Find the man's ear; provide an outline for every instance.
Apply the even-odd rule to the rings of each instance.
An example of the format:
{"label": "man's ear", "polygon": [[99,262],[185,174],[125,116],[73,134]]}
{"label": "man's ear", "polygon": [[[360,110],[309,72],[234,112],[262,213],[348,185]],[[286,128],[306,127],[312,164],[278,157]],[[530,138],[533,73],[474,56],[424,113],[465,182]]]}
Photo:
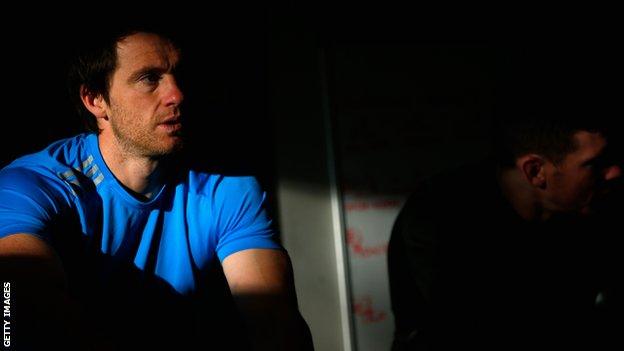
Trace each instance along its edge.
{"label": "man's ear", "polygon": [[80,96],[81,100],[86,108],[98,119],[100,118],[107,119],[106,106],[106,102],[101,94],[95,94],[91,92],[83,85],[80,88]]}
{"label": "man's ear", "polygon": [[530,184],[534,186],[542,189],[546,187],[546,171],[545,167],[547,162],[542,156],[535,154],[527,154],[520,157],[516,159],[516,167]]}

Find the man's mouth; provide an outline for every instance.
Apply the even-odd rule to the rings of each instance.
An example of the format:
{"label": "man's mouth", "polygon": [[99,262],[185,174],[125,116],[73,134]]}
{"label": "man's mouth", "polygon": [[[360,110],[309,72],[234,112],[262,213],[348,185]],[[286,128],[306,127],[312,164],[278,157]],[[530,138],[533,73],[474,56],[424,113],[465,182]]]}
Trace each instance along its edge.
{"label": "man's mouth", "polygon": [[164,129],[168,132],[170,133],[179,131],[182,127],[181,119],[178,115],[178,117],[169,118],[158,124],[158,126]]}
{"label": "man's mouth", "polygon": [[158,124],[177,124],[181,123],[181,117],[179,116],[174,116],[167,118]]}

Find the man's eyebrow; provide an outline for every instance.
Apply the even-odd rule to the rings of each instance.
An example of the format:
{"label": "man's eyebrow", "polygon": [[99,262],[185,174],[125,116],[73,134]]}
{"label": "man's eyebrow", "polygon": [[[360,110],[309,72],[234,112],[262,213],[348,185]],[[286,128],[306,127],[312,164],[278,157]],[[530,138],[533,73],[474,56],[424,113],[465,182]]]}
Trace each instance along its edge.
{"label": "man's eyebrow", "polygon": [[141,78],[146,75],[151,74],[160,74],[164,73],[168,71],[168,68],[160,66],[147,66],[141,68],[133,73],[132,73],[128,79],[130,82],[139,80]]}
{"label": "man's eyebrow", "polygon": [[593,164],[600,160],[602,157],[602,155],[595,155],[597,156],[593,156],[587,159],[582,162],[582,165],[586,165]]}
{"label": "man's eyebrow", "polygon": [[582,163],[583,165],[594,164],[601,164],[606,163],[615,162],[616,158],[615,160],[616,155],[612,148],[609,148],[608,146],[601,150],[601,152],[589,158]]}

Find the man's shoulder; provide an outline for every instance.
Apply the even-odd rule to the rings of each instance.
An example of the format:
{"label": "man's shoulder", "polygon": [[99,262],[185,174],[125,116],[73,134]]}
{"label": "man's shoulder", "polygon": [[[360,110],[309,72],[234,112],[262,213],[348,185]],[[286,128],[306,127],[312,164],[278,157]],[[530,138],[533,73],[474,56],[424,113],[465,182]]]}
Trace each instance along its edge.
{"label": "man's shoulder", "polygon": [[22,156],[16,159],[3,169],[8,169],[19,168],[24,170],[28,169],[39,172],[45,172],[46,169],[55,172],[61,171],[64,169],[71,168],[75,165],[81,164],[83,156],[86,152],[86,145],[89,134],[80,134],[72,137],[58,140],[50,144],[40,151]]}
{"label": "man's shoulder", "polygon": [[59,140],[52,143],[45,148],[37,152],[25,155],[15,160],[5,167],[0,170],[0,186],[4,189],[12,189],[27,192],[36,189],[63,193],[72,192],[71,187],[68,183],[71,182],[74,175],[74,170],[80,168],[85,161],[83,162],[85,145],[87,135],[83,134],[72,137]]}
{"label": "man's shoulder", "polygon": [[56,193],[63,187],[58,180],[54,177],[52,172],[41,171],[34,168],[17,166],[13,167],[8,167],[0,170],[0,192],[3,194],[10,192],[27,196],[33,197],[38,194]]}
{"label": "man's shoulder", "polygon": [[30,233],[41,234],[44,229],[43,223],[70,206],[75,198],[75,193],[69,185],[61,180],[59,176],[47,169],[23,166],[13,166],[0,170],[0,227],[3,227],[0,236],[15,233]]}
{"label": "man's shoulder", "polygon": [[257,180],[253,175],[220,173],[199,169],[189,168],[187,176],[189,187],[189,191],[198,194],[213,197],[220,194],[226,194],[229,196],[238,194],[243,195],[248,192],[257,192],[261,190]]}
{"label": "man's shoulder", "polygon": [[455,167],[443,170],[421,180],[417,184],[415,189],[410,195],[406,203],[406,207],[414,207],[421,210],[425,208],[436,211],[448,210],[456,207],[463,210],[476,202],[483,201],[490,198],[496,198],[499,191],[496,180],[496,167],[493,161],[489,159],[484,159],[462,164]]}

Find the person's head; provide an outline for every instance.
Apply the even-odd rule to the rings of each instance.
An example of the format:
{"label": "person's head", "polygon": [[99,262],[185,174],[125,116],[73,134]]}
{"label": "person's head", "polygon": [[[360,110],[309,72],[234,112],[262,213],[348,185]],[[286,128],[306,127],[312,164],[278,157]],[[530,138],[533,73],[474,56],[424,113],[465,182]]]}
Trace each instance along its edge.
{"label": "person's head", "polygon": [[527,103],[523,106],[515,105],[501,121],[498,130],[496,146],[500,168],[518,171],[535,195],[535,199],[542,210],[552,213],[570,213],[589,214],[616,183],[621,183],[622,169],[621,149],[616,145],[620,139],[615,136],[617,129],[612,124],[612,117],[609,112],[595,106],[585,108],[571,95],[562,100],[550,96],[539,103]]}
{"label": "person's head", "polygon": [[145,156],[156,157],[168,154],[181,147],[180,105],[184,98],[175,76],[175,71],[180,59],[180,52],[171,40],[155,31],[146,29],[123,29],[105,36],[89,36],[90,44],[83,47],[70,71],[70,86],[72,96],[76,98],[76,104],[90,130],[111,138],[125,149]]}
{"label": "person's head", "polygon": [[529,192],[535,206],[545,213],[588,213],[599,207],[607,196],[602,196],[615,187],[620,188],[622,183],[622,134],[618,125],[618,111],[609,81],[612,76],[607,74],[609,69],[600,50],[591,46],[584,47],[575,41],[573,46],[566,42],[558,45],[549,42],[544,45],[519,45],[509,52],[508,59],[503,65],[496,92],[496,122],[494,144],[499,168],[516,171],[521,177],[523,186],[516,190],[524,195]]}

